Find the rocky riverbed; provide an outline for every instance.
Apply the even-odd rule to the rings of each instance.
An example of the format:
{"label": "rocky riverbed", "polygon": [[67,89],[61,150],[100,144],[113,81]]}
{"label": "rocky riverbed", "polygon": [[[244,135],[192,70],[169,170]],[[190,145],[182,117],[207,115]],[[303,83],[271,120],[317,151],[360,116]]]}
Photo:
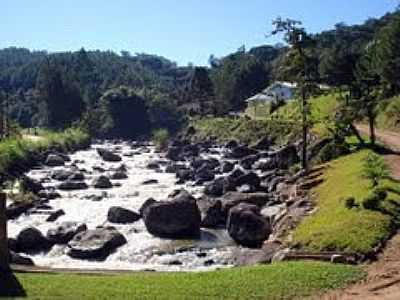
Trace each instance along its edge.
{"label": "rocky riverbed", "polygon": [[273,151],[267,141],[261,141],[258,147],[252,148],[232,142],[221,147],[208,143],[194,144],[172,141],[166,153],[158,153],[153,146],[147,143],[125,142],[96,142],[90,149],[77,152],[68,156],[51,152],[41,166],[27,173],[23,181],[25,186],[39,197],[31,204],[14,204],[10,202],[8,206],[10,249],[17,260],[18,253],[33,261],[36,265],[61,268],[73,268],[174,271],[181,270],[204,270],[250,262],[255,259],[269,261],[282,247],[282,239],[301,217],[311,210],[305,191],[299,189],[301,174],[293,175],[286,170],[298,161],[297,148],[292,145]]}

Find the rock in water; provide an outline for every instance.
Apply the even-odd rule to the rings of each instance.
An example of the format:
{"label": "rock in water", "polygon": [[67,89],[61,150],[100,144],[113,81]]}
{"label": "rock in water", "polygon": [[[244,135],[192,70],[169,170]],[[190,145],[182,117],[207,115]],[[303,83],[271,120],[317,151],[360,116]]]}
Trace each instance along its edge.
{"label": "rock in water", "polygon": [[260,215],[259,211],[259,207],[250,204],[242,203],[232,208],[229,212],[227,223],[227,228],[230,236],[239,244],[247,247],[254,248],[261,247],[264,241],[268,239],[268,238],[271,233],[271,227],[268,221]]}
{"label": "rock in water", "polygon": [[185,191],[182,191],[170,201],[162,201],[149,204],[143,211],[143,217],[147,230],[152,234],[159,237],[175,239],[188,238],[195,238],[199,236],[200,232],[201,215],[196,203],[196,201],[190,194]]}
{"label": "rock in water", "polygon": [[86,183],[85,182],[73,181],[68,180],[64,182],[63,182],[58,185],[58,189],[67,191],[76,190],[87,189],[88,187]]}
{"label": "rock in water", "polygon": [[45,164],[48,166],[52,167],[59,166],[63,166],[65,163],[65,161],[63,157],[59,155],[55,154],[49,154],[46,159]]}
{"label": "rock in water", "polygon": [[34,263],[31,258],[23,256],[12,251],[10,251],[9,254],[9,259],[12,264],[27,266],[34,266]]}
{"label": "rock in water", "polygon": [[52,244],[47,238],[43,236],[41,232],[38,229],[31,227],[22,230],[18,235],[16,239],[16,247],[19,252],[30,253],[37,253],[49,250],[51,248]]}
{"label": "rock in water", "polygon": [[87,228],[86,224],[74,222],[63,222],[57,227],[53,229],[50,229],[47,233],[47,238],[52,242],[56,244],[66,244],[71,240],[79,233],[87,230]]}
{"label": "rock in water", "polygon": [[53,222],[55,221],[60,217],[64,215],[65,215],[65,214],[64,210],[60,209],[61,210],[57,210],[50,214],[49,216],[46,220],[46,222]]}
{"label": "rock in water", "polygon": [[119,224],[124,224],[133,223],[137,221],[141,218],[140,214],[137,213],[133,211],[120,207],[111,207],[108,212],[107,219],[109,222]]}
{"label": "rock in water", "polygon": [[84,231],[76,235],[68,244],[69,249],[67,253],[70,257],[80,259],[88,259],[103,260],[107,258],[114,250],[123,245],[127,243],[125,237],[118,231],[114,228],[110,227],[104,228],[97,228],[93,230]]}
{"label": "rock in water", "polygon": [[113,185],[112,184],[109,178],[103,175],[100,176],[94,179],[93,184],[94,187],[96,188],[103,189],[107,189],[112,188]]}
{"label": "rock in water", "polygon": [[101,148],[97,149],[98,154],[99,154],[104,161],[111,162],[120,162],[122,159],[119,155],[115,154],[110,151],[105,149],[99,149]]}

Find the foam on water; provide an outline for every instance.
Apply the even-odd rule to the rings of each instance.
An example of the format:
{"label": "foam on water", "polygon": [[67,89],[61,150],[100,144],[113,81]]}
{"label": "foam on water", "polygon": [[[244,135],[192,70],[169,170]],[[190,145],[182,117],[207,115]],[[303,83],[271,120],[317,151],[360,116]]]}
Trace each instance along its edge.
{"label": "foam on water", "polygon": [[[199,240],[187,241],[166,240],[155,237],[148,233],[142,220],[132,224],[124,225],[111,224],[107,222],[107,211],[112,206],[120,206],[131,210],[138,211],[143,202],[151,197],[157,200],[166,199],[168,195],[176,189],[185,188],[195,196],[201,195],[203,187],[196,187],[192,185],[177,185],[175,175],[148,169],[147,164],[151,161],[163,159],[160,154],[154,152],[154,147],[147,147],[151,150],[147,154],[142,151],[138,154],[131,157],[123,156],[123,162],[128,168],[128,180],[113,181],[120,182],[121,186],[106,190],[107,197],[100,201],[86,200],[85,196],[102,194],[102,190],[91,188],[84,190],[69,192],[60,192],[62,197],[48,203],[55,209],[63,209],[66,214],[53,223],[46,222],[47,215],[33,214],[23,215],[17,219],[8,221],[9,237],[15,237],[23,229],[30,226],[38,228],[45,235],[48,230],[65,221],[73,221],[85,223],[90,230],[101,225],[111,225],[117,228],[126,238],[129,243],[119,248],[104,261],[100,262],[79,260],[73,259],[66,255],[66,246],[54,246],[49,253],[30,256],[34,261],[36,265],[61,268],[119,269],[132,270],[152,269],[165,271],[190,270],[205,270],[229,265],[229,259],[235,246],[225,230],[203,230]],[[103,162],[95,150],[96,147],[114,148],[120,153],[133,152],[131,147],[127,142],[116,145],[106,144],[93,145],[89,150],[79,151],[71,155],[71,160],[83,161],[77,164],[79,168],[91,171],[94,166],[100,166],[106,169],[119,166],[121,163],[113,163]],[[57,168],[44,168],[30,171],[27,175],[37,179],[49,178],[49,174]],[[142,182],[149,179],[158,179],[158,184],[143,186]],[[86,175],[86,182],[90,187],[92,179],[100,174],[93,171],[93,175]],[[50,180],[43,185],[50,187],[57,185],[58,181]]]}

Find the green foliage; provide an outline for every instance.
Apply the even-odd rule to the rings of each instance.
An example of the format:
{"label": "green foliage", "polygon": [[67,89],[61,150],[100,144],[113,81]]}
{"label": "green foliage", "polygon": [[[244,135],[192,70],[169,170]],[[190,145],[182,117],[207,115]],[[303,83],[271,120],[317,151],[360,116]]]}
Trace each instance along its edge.
{"label": "green foliage", "polygon": [[389,170],[383,158],[380,156],[372,152],[370,152],[365,159],[365,161],[363,165],[363,174],[365,178],[369,179],[374,187],[378,185],[380,181],[388,177],[389,175]]}
{"label": "green foliage", "polygon": [[169,139],[169,134],[168,130],[164,129],[158,129],[154,131],[153,130],[152,139],[158,149],[163,150],[164,150],[167,148]]}
{"label": "green foliage", "polygon": [[[112,276],[61,274],[43,274],[21,273],[15,275],[30,299],[37,299],[142,299],[282,299],[305,298],[314,294],[319,294],[331,289],[341,288],[364,277],[365,273],[360,267],[314,262],[290,262],[268,265],[227,269],[210,272],[179,272],[168,272],[164,273],[140,272],[132,274],[124,274]],[[2,277],[3,282],[7,281]]]}
{"label": "green foliage", "polygon": [[387,195],[387,192],[383,190],[379,189],[374,189],[369,195],[362,200],[362,205],[364,209],[374,210],[378,210],[381,208],[382,202],[386,199]]}

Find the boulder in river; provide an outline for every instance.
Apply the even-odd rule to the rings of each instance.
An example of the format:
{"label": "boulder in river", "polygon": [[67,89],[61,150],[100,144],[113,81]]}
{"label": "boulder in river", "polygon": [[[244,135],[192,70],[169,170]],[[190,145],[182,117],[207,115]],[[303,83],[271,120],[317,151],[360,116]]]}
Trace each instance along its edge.
{"label": "boulder in river", "polygon": [[37,253],[49,250],[52,246],[52,243],[45,237],[43,235],[38,229],[31,227],[23,229],[17,236],[16,241],[16,246],[19,252],[30,253]]}
{"label": "boulder in river", "polygon": [[45,162],[46,165],[52,167],[60,166],[64,166],[65,162],[65,160],[61,155],[55,154],[49,154],[46,159]]}
{"label": "boulder in river", "polygon": [[115,171],[115,172],[111,174],[110,178],[114,180],[123,180],[128,178],[128,174],[127,176],[126,172],[119,171]]}
{"label": "boulder in river", "polygon": [[146,208],[150,205],[157,202],[155,199],[151,198],[150,198],[146,200],[142,205],[139,210],[140,215],[143,216],[143,213]]}
{"label": "boulder in river", "polygon": [[21,190],[25,191],[26,192],[30,192],[34,194],[38,194],[40,191],[44,190],[44,186],[38,181],[28,176],[23,176],[20,182]]}
{"label": "boulder in river", "polygon": [[48,218],[47,217],[46,222],[53,222],[55,221],[60,217],[64,215],[65,215],[65,214],[64,210],[60,209],[58,210],[57,210],[50,214]]}
{"label": "boulder in river", "polygon": [[102,227],[91,230],[84,231],[74,236],[74,237],[68,244],[69,249],[67,253],[70,257],[80,259],[99,260],[103,260],[107,258],[111,253],[121,246],[127,243],[126,239],[119,231],[112,227]]}
{"label": "boulder in river", "polygon": [[261,247],[264,241],[267,240],[272,231],[269,223],[259,212],[259,207],[246,203],[242,203],[230,209],[227,223],[227,227],[229,235],[239,244],[250,248],[254,248]]}
{"label": "boulder in river", "polygon": [[111,162],[119,162],[123,159],[120,156],[108,150],[99,148],[98,147],[97,152],[101,157],[104,161]]}
{"label": "boulder in river", "polygon": [[69,177],[73,175],[73,171],[66,169],[57,169],[59,170],[54,170],[51,174],[51,178],[55,180],[62,181],[64,181],[68,179]]}
{"label": "boulder in river", "polygon": [[71,240],[79,233],[87,230],[87,228],[86,224],[75,222],[64,222],[60,224],[60,225],[53,229],[48,230],[47,235],[46,235],[49,240],[55,244],[66,244]]}
{"label": "boulder in river", "polygon": [[58,185],[58,189],[66,191],[78,190],[87,189],[88,187],[88,185],[84,182],[78,181],[74,181],[68,180],[64,182],[63,182]]}
{"label": "boulder in river", "polygon": [[228,155],[230,157],[236,159],[241,159],[248,156],[258,154],[258,151],[247,146],[238,146],[234,148],[233,148]]}
{"label": "boulder in river", "polygon": [[222,205],[223,211],[227,214],[231,208],[239,204],[243,203],[252,204],[260,208],[265,205],[269,202],[269,194],[265,193],[247,193],[233,192],[229,192],[225,194],[219,199],[221,201]]}
{"label": "boulder in river", "polygon": [[109,208],[107,216],[107,220],[112,223],[121,224],[126,224],[133,223],[137,221],[141,218],[141,215],[133,211],[120,207],[115,206]]}
{"label": "boulder in river", "polygon": [[199,236],[200,232],[201,215],[195,200],[188,192],[183,191],[169,201],[161,201],[150,204],[143,210],[143,217],[147,230],[152,234],[159,237],[175,239],[188,238],[194,238]]}
{"label": "boulder in river", "polygon": [[32,259],[19,254],[12,251],[9,251],[9,260],[11,264],[19,265],[24,266],[34,266],[34,263]]}
{"label": "boulder in river", "polygon": [[93,186],[94,188],[103,189],[109,189],[113,187],[113,186],[110,180],[107,176],[102,175],[97,177],[93,180]]}

